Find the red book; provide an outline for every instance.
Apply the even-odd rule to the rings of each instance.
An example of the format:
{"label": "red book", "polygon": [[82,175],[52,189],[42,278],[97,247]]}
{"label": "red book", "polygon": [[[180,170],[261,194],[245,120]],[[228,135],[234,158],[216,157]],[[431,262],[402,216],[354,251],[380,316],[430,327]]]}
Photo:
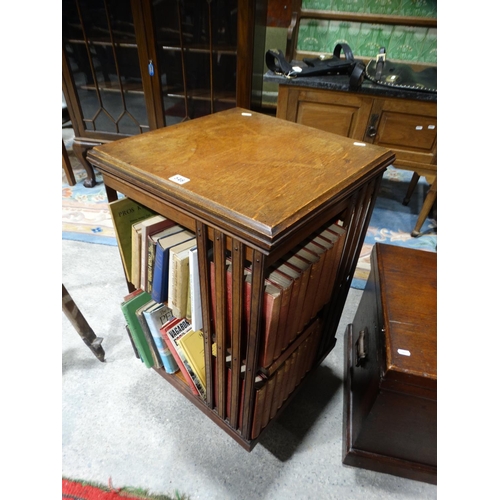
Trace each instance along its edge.
{"label": "red book", "polygon": [[160,332],[176,361],[179,368],[183,374],[192,392],[196,396],[201,396],[205,398],[206,394],[201,384],[197,383],[196,384],[197,378],[184,355],[178,341],[181,337],[191,330],[191,326],[187,320],[185,319],[174,318],[163,326],[161,327]]}

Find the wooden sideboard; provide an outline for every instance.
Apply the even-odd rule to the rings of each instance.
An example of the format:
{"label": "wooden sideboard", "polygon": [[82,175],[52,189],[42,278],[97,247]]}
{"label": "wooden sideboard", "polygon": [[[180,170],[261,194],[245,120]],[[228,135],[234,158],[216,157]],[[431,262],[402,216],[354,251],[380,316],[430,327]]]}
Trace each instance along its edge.
{"label": "wooden sideboard", "polygon": [[268,71],[267,80],[279,83],[276,117],[283,119],[391,149],[395,154],[396,158],[393,165],[398,168],[414,171],[414,175],[405,199],[406,203],[419,177],[424,175],[431,186],[412,234],[418,236],[420,229],[436,198],[437,186],[437,98],[436,94],[385,88],[364,82],[360,91],[354,92],[348,89],[347,77],[340,76],[289,80],[285,78],[272,75]]}

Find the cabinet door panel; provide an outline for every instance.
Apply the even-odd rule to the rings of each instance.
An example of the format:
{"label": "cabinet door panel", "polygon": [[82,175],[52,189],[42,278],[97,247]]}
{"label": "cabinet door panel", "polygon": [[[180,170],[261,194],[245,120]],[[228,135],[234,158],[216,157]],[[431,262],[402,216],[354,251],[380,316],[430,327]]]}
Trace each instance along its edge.
{"label": "cabinet door panel", "polygon": [[417,149],[424,151],[431,151],[435,143],[437,134],[436,123],[436,118],[423,116],[405,114],[393,112],[383,112],[380,120],[376,142],[380,145],[390,147],[397,147]]}
{"label": "cabinet door panel", "polygon": [[89,133],[96,133],[107,139],[136,134],[149,130],[149,121],[146,109],[146,102],[131,1],[103,0],[95,0],[87,2],[80,0],[73,2],[66,0],[62,3],[63,11],[63,48],[78,101],[79,111],[78,122],[73,125],[80,136]]}
{"label": "cabinet door panel", "polygon": [[[278,101],[277,116],[329,132],[361,140],[364,134],[367,121],[370,115],[373,100],[371,97],[354,95],[345,92],[333,93],[329,91],[315,90],[310,90],[298,87],[291,89],[281,86],[280,92],[284,91],[287,97]],[[285,104],[287,109],[279,109]]]}
{"label": "cabinet door panel", "polygon": [[356,114],[359,110],[355,107],[319,104],[306,102],[299,102],[297,118],[297,122],[302,124],[320,129],[329,132],[350,137],[354,130],[356,123]]}

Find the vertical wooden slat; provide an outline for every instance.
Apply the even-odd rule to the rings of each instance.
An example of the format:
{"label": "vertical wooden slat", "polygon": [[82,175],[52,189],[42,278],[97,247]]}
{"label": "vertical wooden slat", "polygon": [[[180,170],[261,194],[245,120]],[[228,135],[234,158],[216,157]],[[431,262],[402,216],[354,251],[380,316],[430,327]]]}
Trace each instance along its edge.
{"label": "vertical wooden slat", "polygon": [[217,384],[216,388],[218,405],[217,411],[219,416],[223,419],[225,418],[226,402],[226,368],[225,364],[226,352],[226,310],[227,306],[226,301],[226,258],[225,254],[226,246],[226,235],[218,230],[214,230],[214,254],[215,276],[215,331],[217,354],[216,360]]}
{"label": "vertical wooden slat", "polygon": [[265,259],[263,253],[253,250],[252,269],[251,294],[249,329],[247,340],[245,383],[243,399],[243,409],[242,434],[245,439],[250,439],[254,400],[255,396],[255,378],[257,370],[257,366],[260,338],[260,328],[264,286],[264,279]]}
{"label": "vertical wooden slat", "polygon": [[240,378],[241,356],[242,335],[244,334],[242,327],[244,314],[243,310],[244,304],[243,300],[244,280],[244,264],[245,246],[240,241],[233,239],[232,244],[232,317],[231,348],[231,365],[230,424],[233,428],[237,429],[240,400]]}
{"label": "vertical wooden slat", "polygon": [[338,324],[356,267],[375,202],[375,195],[378,191],[382,177],[381,173],[379,176],[368,183],[353,197],[353,205],[350,209],[348,217],[352,217],[346,237],[346,243],[339,268],[341,271],[337,276],[325,324],[324,333],[320,341],[320,346],[318,350],[318,359],[332,349],[336,343],[334,326]]}
{"label": "vertical wooden slat", "polygon": [[206,403],[209,408],[213,410],[214,404],[213,379],[212,360],[212,330],[210,300],[210,264],[208,260],[208,235],[207,226],[198,220],[196,222],[196,233],[198,253],[198,261],[200,280],[200,287],[202,311],[204,340],[205,365],[206,383]]}

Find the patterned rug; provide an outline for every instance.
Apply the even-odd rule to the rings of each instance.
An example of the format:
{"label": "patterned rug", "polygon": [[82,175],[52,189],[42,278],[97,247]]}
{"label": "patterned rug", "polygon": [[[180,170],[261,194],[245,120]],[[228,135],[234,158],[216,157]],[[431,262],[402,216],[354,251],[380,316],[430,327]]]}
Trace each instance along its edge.
{"label": "patterned rug", "polygon": [[98,484],[82,481],[71,480],[62,478],[62,499],[65,500],[152,500],[188,500],[184,495],[180,495],[176,491],[175,496],[163,495],[152,495],[145,491],[128,487],[115,489],[112,485],[110,480],[108,487]]}
{"label": "patterned rug", "polygon": [[[437,252],[437,221],[428,217],[421,229],[422,235],[416,238],[411,235],[429,186],[424,177],[420,179],[408,205],[402,205],[412,174],[411,172],[389,167],[384,175],[379,193],[360,256],[354,278],[351,286],[360,289],[364,288],[370,269],[370,255],[373,245],[377,242]],[[86,177],[86,172],[70,150],[70,158],[77,183],[75,186],[69,186],[63,172],[62,177],[62,239],[117,246],[113,225],[107,203],[107,197],[100,173],[96,171],[97,184],[92,188],[87,188],[82,185]]]}

